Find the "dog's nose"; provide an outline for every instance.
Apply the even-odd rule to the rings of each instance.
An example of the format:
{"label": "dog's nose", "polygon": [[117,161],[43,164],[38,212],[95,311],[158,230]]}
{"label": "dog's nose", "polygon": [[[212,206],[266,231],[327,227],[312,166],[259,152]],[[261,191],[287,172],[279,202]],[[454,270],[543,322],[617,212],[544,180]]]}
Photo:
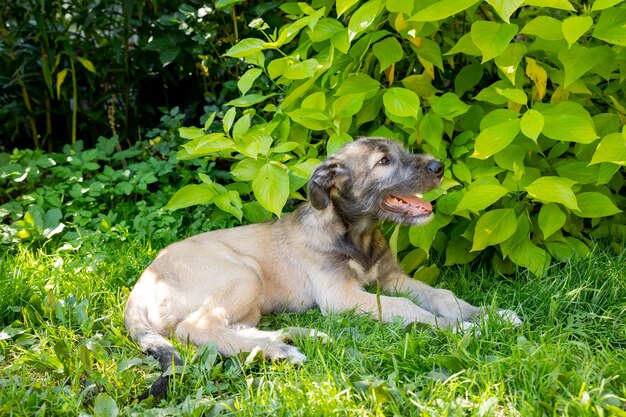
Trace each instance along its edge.
{"label": "dog's nose", "polygon": [[431,160],[427,165],[427,169],[433,173],[439,178],[443,176],[444,169],[444,165],[439,161],[435,160]]}

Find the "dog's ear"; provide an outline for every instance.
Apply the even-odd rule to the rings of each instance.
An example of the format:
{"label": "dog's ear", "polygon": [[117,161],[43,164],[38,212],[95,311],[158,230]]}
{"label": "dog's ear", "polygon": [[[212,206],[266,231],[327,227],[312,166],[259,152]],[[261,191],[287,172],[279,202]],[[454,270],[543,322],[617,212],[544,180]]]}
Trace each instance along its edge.
{"label": "dog's ear", "polygon": [[314,171],[308,183],[309,199],[314,208],[320,210],[326,208],[330,204],[331,198],[331,193],[334,189],[340,192],[350,187],[352,182],[350,172],[343,164],[332,160],[328,160],[317,167]]}

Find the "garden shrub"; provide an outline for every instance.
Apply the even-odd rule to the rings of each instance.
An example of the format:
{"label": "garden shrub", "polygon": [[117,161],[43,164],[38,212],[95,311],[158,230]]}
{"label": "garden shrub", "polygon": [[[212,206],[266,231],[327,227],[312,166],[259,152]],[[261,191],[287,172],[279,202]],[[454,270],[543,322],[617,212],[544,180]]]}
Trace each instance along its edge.
{"label": "garden shrub", "polygon": [[182,160],[202,157],[230,167],[230,175],[221,179],[201,174],[201,183],[184,186],[169,202],[169,209],[211,202],[237,218],[255,222],[281,213],[288,201],[304,199],[303,187],[316,162],[360,135],[387,136],[440,158],[447,166],[443,185],[424,196],[436,202],[436,219],[424,227],[393,229],[390,238],[392,249],[400,255],[402,264],[418,278],[429,282],[437,273],[435,265],[426,265],[431,250],[445,256],[445,265],[464,264],[487,252],[498,272],[512,272],[517,264],[541,276],[553,260],[588,254],[592,238],[608,239],[619,251],[624,247],[626,197],[623,167],[626,163],[625,101],[626,55],[626,6],[615,0],[588,2],[561,0],[527,1],[433,0],[339,0],[283,3],[280,7],[290,21],[278,29],[257,18],[247,36],[227,51],[228,56],[246,61],[248,70],[236,81],[241,96],[226,103],[225,109],[212,113],[203,127],[180,129],[181,136],[188,140],[177,155]]}
{"label": "garden shrub", "polygon": [[84,246],[88,251],[108,240],[126,240],[131,234],[134,239],[150,239],[157,246],[175,241],[182,234],[193,234],[207,229],[232,225],[234,221],[205,206],[199,206],[186,212],[173,213],[162,208],[176,190],[192,180],[197,169],[217,175],[207,161],[195,160],[182,164],[176,159],[176,149],[180,143],[176,132],[185,116],[175,108],[163,116],[160,126],[147,133],[149,140],[138,142],[121,152],[117,150],[119,139],[116,135],[110,138],[100,137],[95,147],[85,149],[82,141],[64,147],[61,153],[44,153],[40,150],[15,150],[12,154],[0,153],[0,244],[24,242],[40,245],[52,240],[57,241],[62,249],[73,250]]}

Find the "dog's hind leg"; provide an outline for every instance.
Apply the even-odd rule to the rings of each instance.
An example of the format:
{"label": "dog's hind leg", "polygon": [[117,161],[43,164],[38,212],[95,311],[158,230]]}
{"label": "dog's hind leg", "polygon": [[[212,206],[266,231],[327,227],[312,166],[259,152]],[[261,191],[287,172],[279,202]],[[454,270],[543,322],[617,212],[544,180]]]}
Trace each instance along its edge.
{"label": "dog's hind leg", "polygon": [[263,331],[253,327],[239,328],[229,325],[228,321],[220,315],[219,311],[211,311],[203,307],[191,314],[177,325],[175,333],[178,338],[199,345],[212,341],[216,343],[218,352],[225,356],[232,356],[244,352],[250,352],[257,348],[261,350],[264,357],[273,360],[285,360],[295,364],[303,362],[307,359],[296,347],[287,344],[282,341],[289,338],[283,331]]}

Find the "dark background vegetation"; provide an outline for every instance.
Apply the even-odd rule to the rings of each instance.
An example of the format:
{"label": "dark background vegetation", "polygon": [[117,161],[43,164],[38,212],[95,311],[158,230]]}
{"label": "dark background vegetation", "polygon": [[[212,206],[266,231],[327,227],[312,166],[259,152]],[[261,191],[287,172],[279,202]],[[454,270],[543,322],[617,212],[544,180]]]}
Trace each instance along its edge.
{"label": "dark background vegetation", "polygon": [[[240,71],[240,60],[223,56],[224,52],[233,45],[252,19],[261,15],[268,21],[279,19],[278,1],[261,2],[221,1],[216,2],[165,0],[100,0],[54,1],[21,0],[1,3],[0,12],[0,151],[8,152],[15,148],[41,148],[48,151],[58,151],[64,144],[82,140],[87,148],[95,146],[99,136],[119,135],[121,143],[128,145],[145,138],[146,132],[159,124],[161,117],[177,106],[188,121],[196,123],[202,115],[237,95],[235,81]],[[71,130],[74,116],[77,128]]]}

